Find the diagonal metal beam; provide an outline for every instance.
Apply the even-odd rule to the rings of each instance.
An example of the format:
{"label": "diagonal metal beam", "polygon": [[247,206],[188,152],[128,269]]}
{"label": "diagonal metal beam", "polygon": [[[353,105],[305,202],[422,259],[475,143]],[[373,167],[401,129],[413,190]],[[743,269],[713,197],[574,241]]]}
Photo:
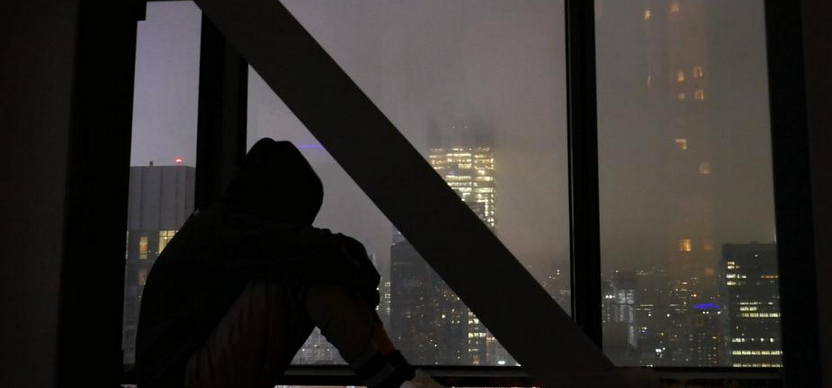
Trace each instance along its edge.
{"label": "diagonal metal beam", "polygon": [[625,385],[609,361],[467,206],[457,196],[406,139],[278,0],[195,0],[205,14],[319,141],[437,272],[521,364],[536,384],[548,387],[621,387]]}

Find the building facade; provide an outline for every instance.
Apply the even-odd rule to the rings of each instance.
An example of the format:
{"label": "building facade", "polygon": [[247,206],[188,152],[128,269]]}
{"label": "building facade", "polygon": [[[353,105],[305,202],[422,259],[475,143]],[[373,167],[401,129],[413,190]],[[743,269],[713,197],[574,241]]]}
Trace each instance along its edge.
{"label": "building facade", "polygon": [[129,200],[128,214],[125,283],[123,338],[124,364],[131,364],[135,363],[135,339],[142,293],[149,271],[158,256],[194,209],[195,168],[181,165],[171,166],[151,166],[130,167]]}
{"label": "building facade", "polygon": [[724,244],[723,249],[723,271],[727,313],[730,318],[729,339],[731,348],[730,357],[732,367],[782,367],[782,350],[780,330],[780,304],[776,252],[776,244],[748,243],[750,244]]}

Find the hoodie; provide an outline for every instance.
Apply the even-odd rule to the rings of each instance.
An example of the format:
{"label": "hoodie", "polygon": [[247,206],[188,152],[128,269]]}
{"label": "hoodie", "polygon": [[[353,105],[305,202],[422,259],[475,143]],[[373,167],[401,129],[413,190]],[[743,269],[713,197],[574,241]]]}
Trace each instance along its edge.
{"label": "hoodie", "polygon": [[184,387],[185,366],[190,355],[201,347],[249,282],[254,279],[281,282],[289,286],[302,286],[310,284],[338,284],[356,291],[372,306],[377,305],[379,276],[360,243],[349,237],[311,226],[322,204],[323,190],[321,182],[301,153],[291,143],[262,139],[252,147],[221,201],[193,213],[159,256],[149,274],[143,291],[136,347],[136,366],[137,380],[139,388]]}

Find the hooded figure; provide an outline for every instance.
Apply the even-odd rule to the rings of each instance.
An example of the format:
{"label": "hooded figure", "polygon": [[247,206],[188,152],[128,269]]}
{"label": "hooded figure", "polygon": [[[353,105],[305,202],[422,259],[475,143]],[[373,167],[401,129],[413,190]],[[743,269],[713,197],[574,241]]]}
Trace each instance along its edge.
{"label": "hooded figure", "polygon": [[252,147],[221,201],[194,212],[159,256],[149,275],[143,292],[136,348],[136,369],[139,388],[183,387],[189,358],[203,346],[247,287],[254,281],[275,285],[291,291],[291,298],[311,284],[335,285],[357,295],[371,309],[377,305],[379,276],[360,243],[351,238],[311,226],[322,204],[323,192],[321,181],[299,151],[290,142],[262,139]]}

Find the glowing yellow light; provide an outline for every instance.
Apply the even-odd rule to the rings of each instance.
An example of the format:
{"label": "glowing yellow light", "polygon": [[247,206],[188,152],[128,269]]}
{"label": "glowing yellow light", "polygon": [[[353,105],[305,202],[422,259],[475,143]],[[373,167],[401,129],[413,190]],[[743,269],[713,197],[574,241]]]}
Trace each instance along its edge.
{"label": "glowing yellow light", "polygon": [[694,66],[692,73],[694,78],[699,78],[703,77],[703,70],[702,66],[696,66],[695,68]]}
{"label": "glowing yellow light", "polygon": [[692,246],[691,239],[680,239],[679,242],[679,251],[682,252],[691,252],[692,248]]}

